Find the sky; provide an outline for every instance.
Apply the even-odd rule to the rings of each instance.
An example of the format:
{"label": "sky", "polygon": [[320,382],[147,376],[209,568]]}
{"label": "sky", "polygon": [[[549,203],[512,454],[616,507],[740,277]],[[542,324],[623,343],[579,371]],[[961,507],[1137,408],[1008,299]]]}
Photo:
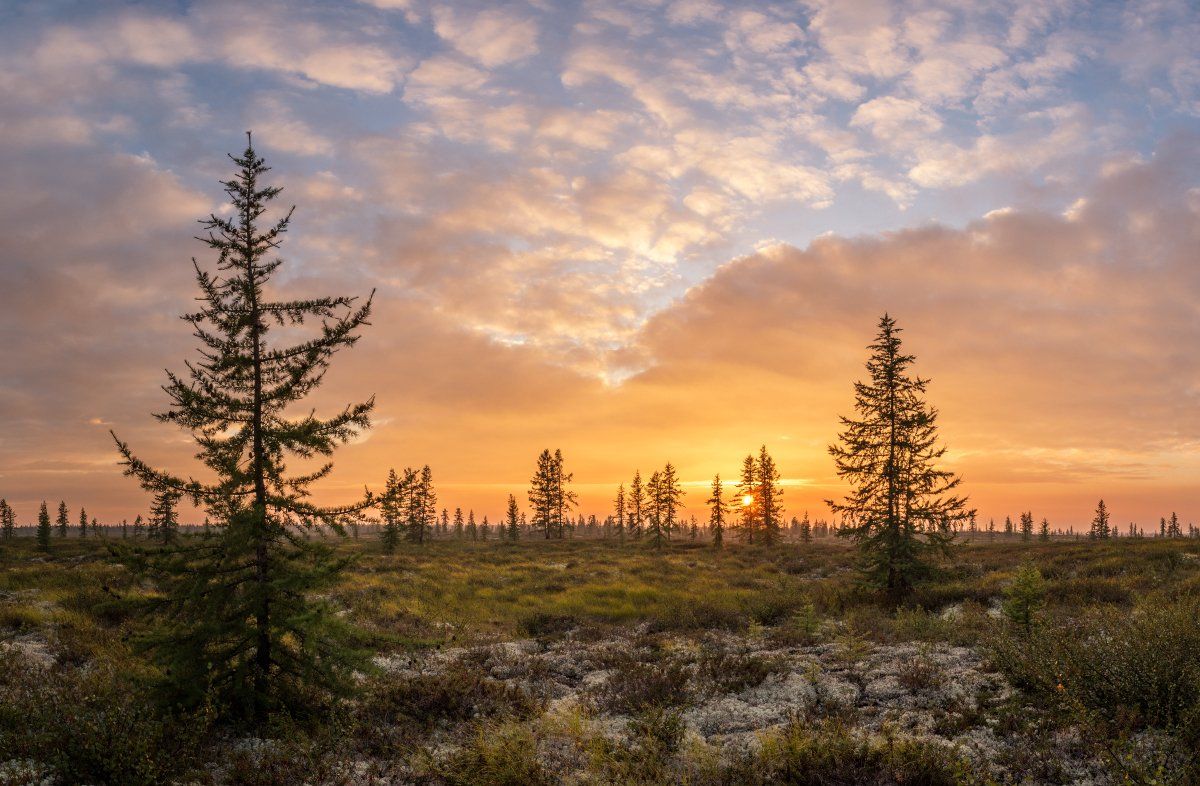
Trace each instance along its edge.
{"label": "sky", "polygon": [[249,129],[295,214],[274,289],[279,296],[376,293],[373,321],[358,346],[340,356],[312,404],[324,412],[375,394],[375,428],[341,450],[317,498],[337,503],[381,485],[389,467],[431,465],[442,505],[499,517],[508,493],[523,496],[540,450],[562,448],[585,513],[607,514],[618,483],[673,461],[686,484],[688,511],[700,513],[714,472],[734,480],[742,457],[765,443],[783,472],[788,514],[825,516],[824,500],[843,492],[826,450],[850,404],[880,314],[896,317],[940,415],[947,457],[983,521],[1028,510],[1058,526],[1084,526],[1102,496],[1121,527],[1178,511],[1186,522],[1200,519],[1200,8],[1192,0],[1092,3],[1067,0],[717,2],[713,0],[582,0],[578,2],[87,2],[3,0],[0,14],[0,493],[30,522],[41,499],[85,506],[105,523],[146,511],[147,495],[120,472],[109,428],[149,461],[182,473],[195,468],[189,436],[151,418],[166,406],[164,369],[180,369],[196,347],[179,315],[194,307],[191,256],[208,263],[195,220],[225,209],[220,186]]}

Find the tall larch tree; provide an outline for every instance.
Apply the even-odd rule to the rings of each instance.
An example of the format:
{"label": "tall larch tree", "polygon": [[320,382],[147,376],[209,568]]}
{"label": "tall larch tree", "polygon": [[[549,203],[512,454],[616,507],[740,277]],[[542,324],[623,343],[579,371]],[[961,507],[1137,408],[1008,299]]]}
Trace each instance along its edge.
{"label": "tall larch tree", "polygon": [[159,540],[164,544],[170,544],[175,541],[178,530],[178,518],[177,507],[181,494],[172,488],[164,487],[156,491],[150,509],[150,538]]}
{"label": "tall larch tree", "polygon": [[1020,514],[1020,527],[1022,540],[1027,541],[1032,540],[1034,527],[1034,517],[1031,511],[1027,511]]}
{"label": "tall larch tree", "polygon": [[628,499],[628,527],[631,537],[636,539],[641,537],[643,533],[645,510],[645,494],[644,487],[639,471],[636,471],[631,483]]}
{"label": "tall larch tree", "polygon": [[1110,515],[1105,503],[1102,498],[1098,503],[1091,525],[1089,532],[1089,537],[1093,539],[1109,539],[1111,532]]}
{"label": "tall larch tree", "polygon": [[932,570],[931,558],[947,554],[954,532],[943,523],[967,520],[966,499],[955,493],[962,478],[937,466],[947,450],[937,442],[937,411],[924,401],[928,381],[910,373],[915,357],[903,351],[896,322],[886,314],[879,320],[879,333],[869,348],[872,354],[866,364],[868,380],[855,382],[855,417],[842,417],[838,444],[829,447],[839,477],[850,484],[851,492],[841,501],[826,501],[833,512],[842,516],[845,525],[839,533],[855,542],[860,553],[860,568],[865,582],[897,601]]}
{"label": "tall larch tree", "polygon": [[36,533],[37,544],[40,550],[48,552],[51,548],[51,520],[46,501],[42,501],[39,511]]}
{"label": "tall larch tree", "polygon": [[646,532],[651,545],[656,549],[661,549],[666,539],[663,510],[664,502],[662,487],[662,477],[660,471],[654,471],[645,485],[645,493],[647,498],[646,511]]}
{"label": "tall larch tree", "polygon": [[12,540],[15,536],[16,517],[15,510],[5,499],[0,499],[0,535],[6,540]]}
{"label": "tall larch tree", "polygon": [[758,508],[758,518],[761,525],[762,543],[770,545],[776,544],[781,540],[784,509],[782,503],[783,491],[780,481],[780,474],[765,445],[761,447],[755,473],[757,484],[757,491],[755,498]]}
{"label": "tall larch tree", "polygon": [[504,524],[505,534],[510,541],[515,542],[519,540],[519,517],[520,513],[517,501],[514,495],[509,493]]}
{"label": "tall larch tree", "polygon": [[66,537],[70,525],[69,512],[65,501],[60,501],[57,513],[56,521],[57,533],[58,537]]}
{"label": "tall larch tree", "polygon": [[614,512],[613,522],[616,534],[619,541],[623,542],[625,538],[626,510],[626,497],[624,484],[620,484],[614,502],[615,511]]}
{"label": "tall larch tree", "polygon": [[[346,686],[363,657],[348,644],[348,626],[320,596],[334,582],[344,563],[324,540],[305,537],[308,529],[345,533],[341,521],[373,504],[369,494],[357,505],[334,508],[316,506],[310,499],[310,485],[329,475],[333,450],[368,427],[373,400],[347,406],[327,419],[296,407],[321,383],[335,353],[355,344],[369,317],[371,302],[343,296],[293,300],[271,300],[268,283],[283,262],[275,255],[290,225],[294,207],[267,224],[263,216],[282,189],[263,183],[268,169],[247,136],[247,147],[240,156],[230,156],[238,171],[223,185],[233,207],[228,216],[212,214],[204,220],[201,241],[217,256],[213,273],[192,259],[200,294],[198,311],[184,315],[201,347],[199,359],[187,362],[185,374],[168,373],[169,409],[157,417],[191,432],[199,447],[197,457],[217,480],[207,483],[151,468],[113,434],[127,470],[150,492],[184,492],[220,524],[213,536],[179,544],[148,564],[164,591],[160,628],[146,642],[162,662],[173,701],[192,706],[213,701],[228,718],[263,723],[273,712],[298,707],[314,692]],[[308,328],[311,336],[289,346],[270,339],[276,327],[288,338]],[[292,458],[312,463],[297,474],[288,466]]]}
{"label": "tall larch tree", "polygon": [[660,488],[662,513],[667,529],[668,539],[670,535],[670,528],[676,527],[677,514],[681,506],[684,493],[678,474],[672,463],[667,462],[660,476]]}
{"label": "tall larch tree", "polygon": [[405,490],[403,488],[399,477],[394,469],[389,469],[383,492],[379,499],[379,509],[381,522],[380,539],[383,551],[388,554],[394,553],[400,539],[400,532],[403,525],[402,508]]}
{"label": "tall larch tree", "polygon": [[724,532],[729,511],[729,506],[723,496],[723,485],[718,473],[713,480],[711,490],[711,495],[707,501],[710,510],[709,527],[713,545],[717,548],[723,547]]}
{"label": "tall larch tree", "polygon": [[86,511],[86,509],[81,507],[79,519],[79,526],[80,538],[83,539],[87,537],[89,520]]}
{"label": "tall larch tree", "polygon": [[751,545],[755,540],[755,536],[758,529],[758,518],[759,514],[757,464],[753,455],[749,454],[744,458],[741,474],[741,479],[737,486],[740,499],[740,512],[741,516],[740,533],[743,540]]}

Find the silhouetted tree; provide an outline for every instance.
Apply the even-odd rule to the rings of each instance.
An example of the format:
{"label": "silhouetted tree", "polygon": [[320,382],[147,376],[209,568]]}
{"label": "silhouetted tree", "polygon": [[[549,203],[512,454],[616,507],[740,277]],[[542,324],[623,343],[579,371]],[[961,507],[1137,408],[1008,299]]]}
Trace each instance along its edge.
{"label": "silhouetted tree", "polygon": [[70,525],[69,518],[69,513],[65,501],[60,501],[56,519],[57,533],[59,537],[66,537],[68,529]]}
{"label": "silhouetted tree", "polygon": [[626,501],[624,484],[620,484],[614,501],[615,509],[615,515],[613,520],[617,537],[620,541],[624,541],[625,535]]}
{"label": "silhouetted tree", "polygon": [[1020,527],[1022,540],[1027,541],[1031,540],[1033,535],[1034,519],[1032,512],[1028,511],[1020,514]]}
{"label": "silhouetted tree", "polygon": [[80,538],[82,539],[87,537],[87,533],[89,521],[85,508],[81,508],[80,512],[79,523]]}
{"label": "silhouetted tree", "polygon": [[781,538],[781,528],[784,510],[782,503],[783,490],[780,484],[780,475],[764,444],[761,448],[755,472],[757,483],[757,492],[755,496],[762,533],[762,542],[769,545],[778,543]]}
{"label": "silhouetted tree", "polygon": [[656,549],[661,549],[666,539],[666,528],[669,524],[669,520],[664,521],[664,508],[665,502],[662,487],[662,474],[658,471],[654,471],[645,485],[645,491],[647,499],[646,524],[646,532],[652,546]]}
{"label": "silhouetted tree", "polygon": [[150,537],[159,539],[164,544],[174,543],[178,530],[177,504],[181,496],[179,492],[169,487],[165,487],[156,492],[150,510]]}
{"label": "silhouetted tree", "polygon": [[1039,537],[1040,541],[1049,541],[1050,537],[1050,531],[1048,519],[1044,517],[1041,522],[1040,526]]}
{"label": "silhouetted tree", "polygon": [[15,523],[16,517],[15,512],[11,505],[4,499],[0,499],[0,535],[6,540],[12,540],[15,536]]}
{"label": "silhouetted tree", "polygon": [[741,500],[741,538],[748,543],[753,543],[759,520],[757,465],[753,455],[747,455],[744,460],[738,490]]}
{"label": "silhouetted tree", "polygon": [[1111,533],[1110,520],[1110,515],[1102,498],[1098,503],[1088,536],[1093,539],[1108,539]]}
{"label": "silhouetted tree", "polygon": [[506,511],[505,528],[508,539],[515,542],[519,539],[519,510],[517,501],[514,495],[509,494],[507,507]]}
{"label": "silhouetted tree", "polygon": [[404,491],[401,482],[394,469],[390,469],[385,484],[384,492],[380,497],[379,506],[382,525],[380,535],[383,551],[387,553],[394,553],[400,538],[400,529],[403,523],[402,510]]}
{"label": "silhouetted tree", "polygon": [[[316,527],[344,534],[342,519],[372,504],[369,494],[360,505],[326,509],[309,502],[309,487],[333,469],[328,460],[303,475],[288,474],[288,457],[327,459],[337,447],[368,427],[373,400],[349,406],[326,420],[309,413],[290,418],[298,403],[320,384],[335,352],[354,344],[370,313],[370,298],[360,306],[349,296],[287,301],[270,301],[266,286],[283,261],[273,257],[291,223],[291,209],[267,229],[259,221],[280,189],[261,182],[268,169],[248,141],[244,154],[232,158],[239,171],[223,186],[233,205],[229,217],[209,215],[201,241],[217,254],[215,274],[193,261],[202,301],[198,311],[185,315],[202,347],[200,360],[188,363],[186,375],[169,374],[166,387],[172,408],[158,417],[192,432],[200,447],[198,456],[217,480],[212,483],[187,480],[150,468],[117,439],[128,473],[154,494],[183,492],[222,524],[214,535],[187,541],[151,557],[145,565],[159,580],[164,593],[162,624],[148,642],[161,661],[175,702],[191,706],[210,701],[233,715],[261,722],[274,710],[295,707],[315,690],[343,687],[362,658],[345,644],[348,626],[320,596],[345,564],[323,540],[306,538],[304,531]],[[290,346],[272,345],[268,336],[277,326],[291,332],[315,323],[317,335]]]}
{"label": "silhouetted tree", "polygon": [[667,462],[660,477],[661,511],[663,521],[668,528],[676,523],[676,515],[680,507],[684,493],[676,469],[671,463]]}
{"label": "silhouetted tree", "polygon": [[645,509],[645,495],[643,483],[639,471],[635,471],[634,477],[631,483],[628,501],[628,510],[629,520],[628,525],[631,536],[639,539],[643,533]]}
{"label": "silhouetted tree", "polygon": [[894,600],[904,596],[931,568],[930,557],[947,553],[954,532],[941,524],[968,518],[965,499],[953,493],[962,479],[936,466],[946,449],[937,445],[937,412],[923,400],[928,381],[909,373],[915,357],[902,352],[898,326],[886,313],[879,322],[879,333],[869,348],[872,354],[866,365],[868,381],[855,383],[855,418],[841,417],[840,443],[829,447],[838,475],[853,487],[842,502],[827,501],[832,511],[842,515],[846,526],[839,532],[854,541],[860,550],[862,576],[869,585],[885,590]]}
{"label": "silhouetted tree", "polygon": [[40,550],[48,552],[51,548],[51,520],[46,501],[42,501],[39,511],[36,534],[38,546]]}
{"label": "silhouetted tree", "polygon": [[719,473],[713,479],[711,490],[711,495],[707,501],[710,511],[709,524],[713,545],[717,548],[722,548],[725,526],[729,510],[729,506],[723,497],[723,488]]}
{"label": "silhouetted tree", "polygon": [[456,507],[454,518],[454,537],[458,539],[462,539],[464,535],[464,519],[461,507]]}

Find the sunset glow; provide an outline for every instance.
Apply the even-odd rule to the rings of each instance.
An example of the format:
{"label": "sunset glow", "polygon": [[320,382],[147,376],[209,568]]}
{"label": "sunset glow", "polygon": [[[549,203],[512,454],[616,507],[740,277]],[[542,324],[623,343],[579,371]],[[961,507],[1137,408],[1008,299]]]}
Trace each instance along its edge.
{"label": "sunset glow", "polygon": [[12,4],[3,12],[0,151],[7,186],[0,218],[0,412],[0,493],[30,522],[41,499],[84,505],[106,523],[146,512],[147,495],[121,474],[108,429],[116,429],[157,465],[192,467],[193,443],[149,414],[164,409],[163,372],[195,357],[195,341],[179,315],[195,307],[192,257],[211,269],[195,220],[225,209],[219,183],[250,128],[287,206],[297,205],[277,283],[285,296],[376,292],[371,327],[332,369],[312,403],[324,414],[374,394],[374,427],[342,450],[317,496],[338,503],[380,486],[390,467],[431,465],[440,505],[499,519],[510,492],[522,504],[540,450],[561,448],[584,514],[607,515],[618,484],[673,461],[687,490],[683,511],[701,516],[709,478],[737,478],[741,458],[767,444],[782,474],[786,515],[822,517],[841,490],[827,451],[861,376],[875,322],[885,311],[895,316],[938,410],[947,456],[983,522],[1028,510],[1058,526],[1084,526],[1103,495],[1117,524],[1152,524],[1172,510],[1200,522],[1200,11],[1188,0],[1116,4],[831,2],[729,3],[689,0],[490,4],[390,1],[196,3]]}

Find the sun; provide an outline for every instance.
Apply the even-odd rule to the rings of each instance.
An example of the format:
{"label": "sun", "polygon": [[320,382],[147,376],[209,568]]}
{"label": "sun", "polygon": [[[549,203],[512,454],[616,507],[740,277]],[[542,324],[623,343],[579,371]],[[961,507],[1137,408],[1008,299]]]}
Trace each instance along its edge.
{"label": "sun", "polygon": [[753,499],[752,495],[744,495],[742,498],[742,507],[748,507],[752,505]]}

